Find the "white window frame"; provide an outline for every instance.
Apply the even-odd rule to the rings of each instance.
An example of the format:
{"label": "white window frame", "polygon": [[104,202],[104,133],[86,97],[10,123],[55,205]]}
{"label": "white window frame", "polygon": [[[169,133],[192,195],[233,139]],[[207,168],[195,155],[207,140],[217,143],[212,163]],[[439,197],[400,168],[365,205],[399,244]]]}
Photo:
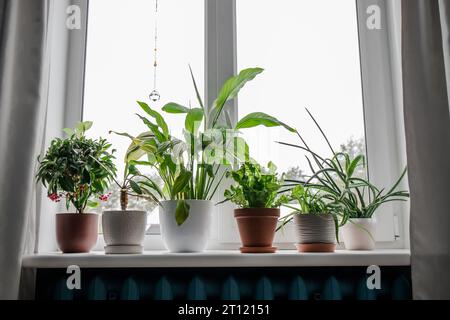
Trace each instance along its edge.
{"label": "white window frame", "polygon": [[[388,1],[384,0],[355,0],[357,4],[365,128],[365,132],[370,180],[376,184],[389,187],[399,175],[406,162],[402,110],[399,82],[398,65],[400,54],[398,31],[399,0]],[[236,0],[205,0],[205,88],[206,104],[211,105],[223,82],[237,72]],[[62,122],[62,127],[70,126],[82,118],[87,27],[87,16],[89,0],[62,0],[51,9],[60,12],[57,17],[65,17],[65,8],[72,3],[81,6],[84,19],[81,30],[74,30],[58,35],[60,43],[66,42],[68,47],[64,49],[66,62],[65,97],[68,112]],[[234,217],[232,204],[225,204],[215,209],[209,249],[236,249],[236,245],[240,242]],[[380,248],[409,248],[409,205],[394,204],[380,210],[379,221],[390,219],[396,235],[395,239],[387,239],[376,244]],[[376,5],[381,9],[382,26],[381,30],[368,30],[366,26],[367,8],[371,5]],[[158,233],[158,226],[154,226],[146,237],[144,246],[146,250],[156,250],[164,248],[161,237]],[[275,244],[281,249],[293,249],[292,243],[296,240],[292,231],[288,226],[284,233],[277,234]],[[50,230],[54,224],[54,218],[50,218],[50,214],[42,214],[41,219],[40,238],[53,234]],[[56,247],[56,241],[39,240],[47,245],[39,247],[40,251],[53,251]],[[238,118],[238,102],[236,98],[230,117],[235,123]],[[215,200],[219,200],[229,181],[223,184],[218,192]],[[99,234],[99,239],[95,250],[103,250],[103,236]],[[50,141],[50,135],[55,136],[54,132],[49,132],[45,139]],[[58,19],[57,24],[61,24],[62,20]],[[47,243],[54,243],[53,248]],[[405,180],[403,186],[408,186]],[[383,130],[379,130],[381,123]]]}

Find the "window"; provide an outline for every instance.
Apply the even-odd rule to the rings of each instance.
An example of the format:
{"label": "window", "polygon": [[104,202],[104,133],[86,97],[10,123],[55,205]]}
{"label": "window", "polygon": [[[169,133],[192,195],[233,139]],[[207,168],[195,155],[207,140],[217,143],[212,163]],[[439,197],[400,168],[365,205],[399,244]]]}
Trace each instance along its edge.
{"label": "window", "polygon": [[[306,106],[316,118],[337,151],[340,147],[365,153],[363,105],[361,86],[361,74],[359,56],[357,20],[355,1],[311,0],[282,0],[275,2],[268,0],[237,0],[237,60],[238,70],[251,66],[260,66],[265,68],[265,72],[253,83],[243,90],[239,97],[239,115],[242,116],[256,110],[270,114],[298,129],[313,150],[322,155],[330,155],[329,148],[305,110]],[[282,129],[273,129],[259,128],[254,131],[244,133],[254,157],[264,164],[271,160],[276,164],[281,172],[286,172],[290,178],[300,178],[311,173],[303,152],[297,149],[279,145],[274,141],[281,141],[296,144],[300,143],[297,136]]]}
{"label": "window", "polygon": [[[84,106],[83,119],[95,122],[88,134],[94,137],[101,136],[107,138],[117,150],[116,161],[119,178],[123,172],[123,158],[130,141],[126,138],[108,133],[112,129],[119,132],[127,132],[135,136],[147,129],[134,114],[140,110],[136,100],[148,102],[150,93],[153,89],[153,64],[155,16],[155,0],[96,0],[90,2],[89,9]],[[181,1],[177,0],[164,0],[158,2],[158,51],[157,88],[162,98],[153,106],[159,110],[165,102],[174,101],[185,104],[196,101],[193,93],[188,66],[190,64],[194,71],[199,87],[203,87],[204,79],[204,0]],[[168,115],[168,120],[172,128],[184,128],[182,118]],[[149,215],[150,223],[158,223],[158,214]],[[117,207],[117,199],[112,197],[110,206]],[[179,131],[172,134],[179,135]],[[142,202],[136,206],[143,206]]]}
{"label": "window", "polygon": [[[206,100],[211,103],[223,81],[240,69],[257,66],[265,69],[264,73],[251,82],[242,91],[230,118],[235,119],[250,112],[261,111],[273,115],[298,129],[314,149],[321,154],[329,154],[328,147],[305,111],[307,107],[317,119],[336,149],[344,148],[365,153],[367,143],[370,178],[377,184],[389,186],[398,176],[399,156],[395,154],[395,113],[392,97],[386,93],[390,80],[388,28],[371,32],[364,29],[366,9],[362,3],[352,0],[335,1],[331,0],[160,0],[158,18],[158,64],[157,87],[162,99],[152,106],[158,109],[169,100],[186,104],[196,102],[188,70],[188,63],[192,66],[200,88],[205,87]],[[153,88],[153,65],[155,5],[153,0],[100,0],[90,1],[83,119],[94,121],[90,135],[107,137],[117,150],[117,164],[119,172],[123,169],[122,160],[129,141],[125,138],[108,134],[111,129],[136,134],[146,129],[133,114],[139,111],[136,100],[149,101],[148,97]],[[297,150],[278,145],[275,141],[298,143],[296,136],[282,129],[256,128],[243,133],[251,147],[251,155],[264,165],[271,159],[278,167],[280,172],[288,172],[291,176],[308,175],[310,171],[302,153]],[[224,248],[215,244],[239,241],[231,206],[227,204],[219,207],[213,227],[213,248]],[[399,229],[393,218],[395,210],[388,206],[380,219],[377,240],[392,242]],[[183,128],[182,117],[167,115],[172,128]],[[278,241],[293,241],[291,233],[277,236]],[[152,214],[150,223],[158,223],[158,214]],[[379,123],[383,123],[385,130],[380,133]],[[371,47],[368,43],[377,43],[377,48]],[[367,66],[377,66],[378,70],[372,70]],[[393,247],[403,245],[397,242]]]}

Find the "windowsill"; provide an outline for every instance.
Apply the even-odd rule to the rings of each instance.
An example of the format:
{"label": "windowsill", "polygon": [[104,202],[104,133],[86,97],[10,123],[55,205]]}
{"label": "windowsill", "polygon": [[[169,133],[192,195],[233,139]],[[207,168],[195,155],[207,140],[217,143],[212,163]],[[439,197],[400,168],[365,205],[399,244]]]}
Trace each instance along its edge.
{"label": "windowsill", "polygon": [[274,254],[242,254],[238,251],[209,251],[202,253],[180,253],[176,254],[165,251],[147,251],[139,255],[107,255],[102,252],[94,252],[86,254],[71,254],[53,253],[23,256],[22,264],[24,268],[66,268],[70,265],[76,265],[82,268],[167,268],[180,267],[184,268],[191,267],[315,267],[338,266],[367,266],[371,265],[388,266],[410,266],[410,251],[406,249],[382,249],[373,251],[356,251],[338,250],[334,253],[299,253],[293,250],[281,250]]}

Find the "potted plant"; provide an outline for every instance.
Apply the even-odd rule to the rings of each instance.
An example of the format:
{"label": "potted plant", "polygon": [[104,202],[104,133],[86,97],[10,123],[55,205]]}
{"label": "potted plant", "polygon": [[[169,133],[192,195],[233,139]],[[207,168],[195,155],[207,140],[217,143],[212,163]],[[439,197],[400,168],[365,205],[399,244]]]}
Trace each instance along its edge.
{"label": "potted plant", "polygon": [[171,135],[167,124],[163,116],[144,102],[137,102],[148,117],[137,115],[150,130],[136,137],[129,137],[132,141],[126,156],[130,164],[150,166],[156,170],[163,183],[163,187],[152,191],[161,200],[159,213],[162,238],[167,249],[172,252],[199,252],[205,250],[208,242],[212,213],[214,208],[212,200],[231,163],[248,157],[248,147],[244,140],[237,135],[238,130],[262,125],[269,127],[286,125],[269,115],[262,113],[252,113],[243,118],[234,127],[227,112],[228,102],[235,98],[242,87],[264,70],[260,68],[249,68],[241,71],[238,75],[231,78],[224,84],[212,106],[206,107],[203,103],[191,70],[191,74],[198,102],[198,108],[189,108],[173,102],[167,104],[161,109],[170,114],[182,114],[186,117],[182,140]]}
{"label": "potted plant", "polygon": [[280,211],[279,207],[281,203],[279,193],[282,186],[282,179],[279,178],[276,172],[276,167],[271,161],[268,165],[268,170],[253,162],[245,162],[238,170],[226,173],[230,177],[236,182],[236,186],[231,186],[224,194],[226,201],[231,201],[240,207],[233,212],[237,222],[242,245],[240,249],[242,253],[272,253],[276,251],[276,247],[272,246]]}
{"label": "potted plant", "polygon": [[301,135],[296,131],[302,145],[296,145],[280,142],[279,143],[306,151],[310,155],[306,157],[313,173],[310,179],[303,181],[288,180],[286,182],[306,185],[321,191],[323,195],[323,199],[329,202],[339,216],[339,227],[342,227],[342,231],[345,247],[350,250],[373,250],[375,246],[376,221],[373,216],[377,209],[385,203],[396,201],[405,201],[409,196],[408,191],[398,191],[397,189],[401,181],[406,174],[406,168],[390,190],[386,192],[373,185],[366,177],[356,175],[358,167],[364,166],[364,155],[357,155],[353,156],[346,152],[335,152],[324,132],[312,114],[307,110],[309,115],[319,130],[330,149],[332,157],[328,158],[322,157],[312,150]]}
{"label": "potted plant", "polygon": [[153,191],[157,186],[154,181],[144,175],[132,164],[126,163],[123,178],[123,182],[118,182],[116,178],[112,179],[119,189],[120,197],[120,210],[113,210],[103,211],[102,216],[102,223],[103,235],[105,242],[105,252],[108,254],[135,254],[143,252],[143,243],[147,227],[147,212],[142,210],[128,210],[128,200],[130,196],[141,198],[158,203],[158,199],[154,196]]}
{"label": "potted plant", "polygon": [[[338,199],[341,205],[343,214],[343,219],[342,235],[346,249],[351,250],[373,250],[375,247],[375,237],[377,224],[374,215],[378,208],[384,204],[389,202],[400,201],[406,201],[410,194],[406,191],[396,190],[407,172],[405,168],[401,175],[391,188],[386,192],[377,187],[364,178],[354,178],[350,168],[357,167],[361,164],[363,167],[363,156],[361,155],[352,158],[346,153],[340,156],[345,159],[341,168],[336,165],[329,171],[336,178],[336,184],[344,175],[348,181],[347,194],[342,194],[337,198],[339,193],[335,191],[331,194],[333,198]],[[339,155],[333,160],[334,164],[338,161]],[[365,193],[370,196],[364,198]]]}
{"label": "potted plant", "polygon": [[67,211],[73,206],[77,213],[60,213],[56,215],[56,230],[58,246],[65,253],[74,253],[89,252],[96,243],[98,235],[98,215],[84,212],[87,207],[97,207],[100,200],[106,201],[109,195],[105,193],[116,169],[113,163],[114,156],[108,152],[111,146],[105,139],[90,139],[85,136],[86,131],[92,126],[92,122],[79,122],[75,129],[65,129],[67,137],[63,139],[57,138],[53,140],[45,155],[42,159],[38,158],[39,166],[37,176],[37,180],[42,182],[47,189],[49,199],[57,203],[64,199]]}
{"label": "potted plant", "polygon": [[[280,228],[293,219],[295,223],[297,241],[296,246],[299,252],[334,252],[336,247],[336,241],[339,229],[337,216],[334,212],[333,206],[328,203],[323,194],[312,188],[301,185],[297,185],[283,201],[282,205],[295,211],[282,218]],[[294,206],[297,203],[298,207]]]}

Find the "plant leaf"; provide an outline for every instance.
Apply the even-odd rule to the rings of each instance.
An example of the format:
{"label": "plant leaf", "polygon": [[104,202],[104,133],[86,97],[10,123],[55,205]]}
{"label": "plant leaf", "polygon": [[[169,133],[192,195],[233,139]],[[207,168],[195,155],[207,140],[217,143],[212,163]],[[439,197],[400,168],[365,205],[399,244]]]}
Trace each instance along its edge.
{"label": "plant leaf", "polygon": [[141,193],[143,193],[141,188],[137,183],[132,180],[130,180],[130,185],[132,189],[136,194],[141,195],[143,194]]}
{"label": "plant leaf", "polygon": [[66,134],[66,135],[70,137],[71,136],[74,134],[74,130],[70,128],[64,128],[63,130]]}
{"label": "plant leaf", "polygon": [[189,111],[185,120],[185,126],[186,130],[192,134],[196,134],[200,126],[203,119],[204,114],[202,109],[198,108],[194,108],[190,110]]}
{"label": "plant leaf", "polygon": [[237,130],[246,128],[250,128],[262,125],[266,127],[276,127],[281,126],[285,128],[291,132],[296,132],[296,129],[293,128],[273,117],[265,113],[261,112],[254,112],[256,113],[251,113],[247,115],[240,120],[236,126]]}
{"label": "plant leaf", "polygon": [[87,202],[87,206],[91,208],[97,208],[99,206],[99,202],[97,201],[88,200]]}
{"label": "plant leaf", "polygon": [[199,92],[198,87],[196,83],[195,79],[191,66],[189,65],[190,72],[194,87],[196,93],[197,99],[202,109],[204,110],[204,104],[202,100],[201,96]]}
{"label": "plant leaf", "polygon": [[176,198],[174,197],[179,193],[183,191],[188,184],[190,180],[192,175],[191,172],[186,171],[182,171],[176,178],[171,191],[172,193],[172,198]]}
{"label": "plant leaf", "polygon": [[180,226],[186,221],[189,216],[190,207],[189,206],[185,200],[179,200],[176,207],[175,216],[176,221],[178,226]]}
{"label": "plant leaf", "polygon": [[155,119],[157,124],[162,130],[162,131],[166,138],[169,136],[169,131],[168,126],[161,114],[154,110],[149,107],[146,103],[138,101],[139,106],[149,115]]}
{"label": "plant leaf", "polygon": [[240,90],[243,88],[246,83],[254,79],[256,76],[265,70],[261,68],[249,68],[243,70],[237,75],[232,77],[225,82],[220,91],[211,111],[212,117],[212,121],[209,123],[210,127],[214,127],[226,103],[230,100],[235,98]]}
{"label": "plant leaf", "polygon": [[186,107],[176,103],[171,102],[163,106],[162,110],[168,113],[175,114],[179,114],[188,113],[190,109]]}
{"label": "plant leaf", "polygon": [[83,133],[90,129],[92,127],[93,123],[92,121],[86,121],[82,122],[78,122],[76,128],[76,129],[79,133]]}

